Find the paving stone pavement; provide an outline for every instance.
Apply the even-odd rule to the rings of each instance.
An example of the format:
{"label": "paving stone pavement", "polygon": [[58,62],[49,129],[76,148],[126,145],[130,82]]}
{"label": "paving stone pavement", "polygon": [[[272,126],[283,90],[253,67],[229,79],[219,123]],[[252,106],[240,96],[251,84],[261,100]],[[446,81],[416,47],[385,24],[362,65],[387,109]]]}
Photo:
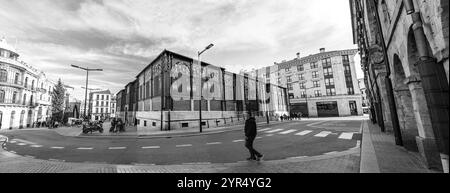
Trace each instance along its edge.
{"label": "paving stone pavement", "polygon": [[336,156],[330,155],[313,157],[306,159],[259,162],[247,162],[228,164],[202,164],[170,165],[165,166],[155,165],[115,165],[91,163],[70,163],[55,161],[40,160],[29,157],[23,157],[0,149],[0,173],[359,173],[359,150],[355,150]]}

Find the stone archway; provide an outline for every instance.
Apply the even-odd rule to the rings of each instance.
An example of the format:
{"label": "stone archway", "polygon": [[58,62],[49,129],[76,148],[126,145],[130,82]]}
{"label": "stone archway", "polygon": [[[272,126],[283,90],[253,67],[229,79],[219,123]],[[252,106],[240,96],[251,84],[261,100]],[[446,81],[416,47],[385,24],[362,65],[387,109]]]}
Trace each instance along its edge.
{"label": "stone archway", "polygon": [[394,76],[392,80],[397,109],[397,111],[401,133],[401,137],[403,142],[404,147],[408,150],[418,152],[417,145],[414,138],[418,135],[418,130],[414,112],[413,102],[413,98],[409,88],[407,84],[408,82],[403,65],[398,55],[396,54],[394,55],[393,72]]}
{"label": "stone archway", "polygon": [[[413,29],[410,27],[407,38],[407,59],[408,63],[407,67],[409,71],[409,76],[406,81],[412,95],[414,112],[415,119],[417,124],[418,134],[416,137],[416,141],[419,152],[424,159],[425,162],[429,168],[442,168],[440,160],[439,149],[438,151],[437,143],[433,129],[432,120],[428,102],[425,94],[423,85],[424,83],[420,73],[424,73],[424,69],[419,69],[420,62],[419,59],[420,55],[419,54]],[[425,45],[428,49],[429,55],[432,55],[431,49],[429,45]],[[427,65],[433,65],[432,63]]]}
{"label": "stone archway", "polygon": [[19,129],[20,129],[24,128],[24,124],[23,126],[24,122],[25,110],[22,110],[20,116],[20,122]]}
{"label": "stone archway", "polygon": [[28,111],[27,120],[27,126],[28,128],[32,126],[32,121],[33,111],[31,110]]}

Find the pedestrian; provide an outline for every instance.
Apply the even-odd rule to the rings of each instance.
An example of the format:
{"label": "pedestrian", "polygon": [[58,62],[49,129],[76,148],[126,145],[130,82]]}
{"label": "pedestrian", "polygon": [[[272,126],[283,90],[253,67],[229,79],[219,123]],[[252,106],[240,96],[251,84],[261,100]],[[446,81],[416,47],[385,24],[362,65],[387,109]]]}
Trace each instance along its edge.
{"label": "pedestrian", "polygon": [[255,160],[260,161],[263,156],[263,155],[254,149],[253,144],[254,141],[257,135],[257,128],[256,121],[252,114],[253,113],[249,113],[249,118],[246,120],[245,125],[245,131],[246,141],[245,145],[248,150],[249,150],[250,154],[250,157],[246,159],[249,160]]}

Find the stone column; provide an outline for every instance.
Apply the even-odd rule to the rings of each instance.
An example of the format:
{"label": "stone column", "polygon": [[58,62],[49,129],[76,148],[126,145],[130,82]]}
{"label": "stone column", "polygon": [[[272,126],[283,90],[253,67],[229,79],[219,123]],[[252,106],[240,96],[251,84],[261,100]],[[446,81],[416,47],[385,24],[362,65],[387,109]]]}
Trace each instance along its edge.
{"label": "stone column", "polygon": [[416,121],[416,126],[419,134],[415,136],[415,141],[417,145],[418,150],[422,157],[425,162],[429,168],[442,169],[439,151],[437,146],[437,142],[434,135],[433,128],[431,122],[429,110],[427,106],[424,92],[421,83],[420,76],[409,76],[405,81],[409,88],[411,93],[414,116]]}
{"label": "stone column", "polygon": [[385,81],[386,73],[385,69],[375,69],[375,73],[377,74],[377,78],[376,81],[379,89],[380,99],[379,103],[381,104],[382,108],[382,118],[384,123],[385,129],[385,131],[389,132],[393,132],[393,127],[389,109],[390,109],[386,87]]}

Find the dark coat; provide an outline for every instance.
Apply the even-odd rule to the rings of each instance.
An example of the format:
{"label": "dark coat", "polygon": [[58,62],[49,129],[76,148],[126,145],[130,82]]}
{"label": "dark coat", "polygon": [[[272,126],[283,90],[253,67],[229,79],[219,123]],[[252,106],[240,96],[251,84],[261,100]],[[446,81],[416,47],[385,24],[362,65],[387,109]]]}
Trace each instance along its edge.
{"label": "dark coat", "polygon": [[245,123],[245,136],[251,138],[255,138],[257,134],[257,128],[255,118],[251,117],[252,118],[247,119]]}

